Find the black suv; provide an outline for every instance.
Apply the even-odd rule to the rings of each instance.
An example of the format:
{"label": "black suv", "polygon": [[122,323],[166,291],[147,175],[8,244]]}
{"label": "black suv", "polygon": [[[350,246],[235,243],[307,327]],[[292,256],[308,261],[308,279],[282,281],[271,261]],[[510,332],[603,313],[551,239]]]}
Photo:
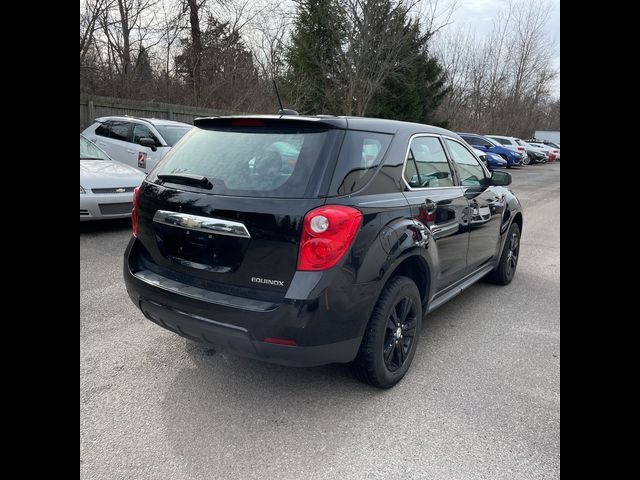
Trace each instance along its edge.
{"label": "black suv", "polygon": [[508,188],[510,174],[498,171],[490,173],[458,135],[440,128],[391,120],[350,117],[269,116],[196,118],[193,129],[148,176],[134,196],[133,236],[125,252],[124,275],[128,294],[148,319],[182,336],[240,355],[286,365],[308,366],[351,361],[358,378],[385,389],[397,383],[408,370],[416,350],[423,317],[487,274],[498,284],[509,284],[516,270],[523,219],[520,203]]}

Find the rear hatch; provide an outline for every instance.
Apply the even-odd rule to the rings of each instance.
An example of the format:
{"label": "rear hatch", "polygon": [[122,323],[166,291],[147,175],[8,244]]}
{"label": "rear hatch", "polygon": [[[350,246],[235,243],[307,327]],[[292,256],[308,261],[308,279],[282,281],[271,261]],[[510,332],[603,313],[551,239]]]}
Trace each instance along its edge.
{"label": "rear hatch", "polygon": [[314,120],[267,118],[218,118],[196,120],[194,129],[177,145],[148,177],[141,188],[138,203],[138,238],[142,247],[140,256],[145,268],[180,282],[213,291],[265,300],[279,300],[284,296],[296,271],[298,248],[304,216],[308,211],[325,203],[326,195],[344,131],[331,123]]}

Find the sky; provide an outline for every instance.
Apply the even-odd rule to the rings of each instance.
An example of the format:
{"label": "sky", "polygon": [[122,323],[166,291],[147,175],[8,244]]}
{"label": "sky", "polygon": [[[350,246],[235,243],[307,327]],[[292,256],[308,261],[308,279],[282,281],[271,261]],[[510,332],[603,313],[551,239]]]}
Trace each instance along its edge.
{"label": "sky", "polygon": [[[486,34],[491,30],[492,22],[498,11],[507,6],[508,0],[459,0],[458,7],[450,20],[454,22],[453,26],[464,25],[469,25],[476,30],[478,35]],[[553,44],[553,66],[560,72],[560,0],[546,0],[550,6],[551,10],[547,27],[547,32]],[[560,96],[560,76],[559,73],[553,84],[551,94],[556,97]]]}

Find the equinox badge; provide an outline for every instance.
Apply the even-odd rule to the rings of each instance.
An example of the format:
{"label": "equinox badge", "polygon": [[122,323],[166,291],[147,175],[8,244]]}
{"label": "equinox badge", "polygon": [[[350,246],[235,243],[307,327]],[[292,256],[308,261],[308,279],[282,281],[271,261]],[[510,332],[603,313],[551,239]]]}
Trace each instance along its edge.
{"label": "equinox badge", "polygon": [[284,286],[284,282],[279,280],[263,279],[264,278],[255,277],[251,277],[251,282],[256,283],[265,284],[269,285]]}

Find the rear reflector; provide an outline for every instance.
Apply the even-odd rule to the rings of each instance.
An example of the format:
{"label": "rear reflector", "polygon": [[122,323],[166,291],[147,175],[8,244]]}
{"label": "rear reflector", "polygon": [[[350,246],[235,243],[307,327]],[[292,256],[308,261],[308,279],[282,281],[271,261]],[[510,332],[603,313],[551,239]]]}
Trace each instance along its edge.
{"label": "rear reflector", "polygon": [[264,126],[264,121],[259,119],[253,119],[249,118],[247,119],[234,119],[231,121],[231,125],[234,126]]}
{"label": "rear reflector", "polygon": [[270,337],[265,337],[263,340],[264,342],[269,343],[280,345],[292,346],[296,346],[298,345],[296,341],[295,340]]}

